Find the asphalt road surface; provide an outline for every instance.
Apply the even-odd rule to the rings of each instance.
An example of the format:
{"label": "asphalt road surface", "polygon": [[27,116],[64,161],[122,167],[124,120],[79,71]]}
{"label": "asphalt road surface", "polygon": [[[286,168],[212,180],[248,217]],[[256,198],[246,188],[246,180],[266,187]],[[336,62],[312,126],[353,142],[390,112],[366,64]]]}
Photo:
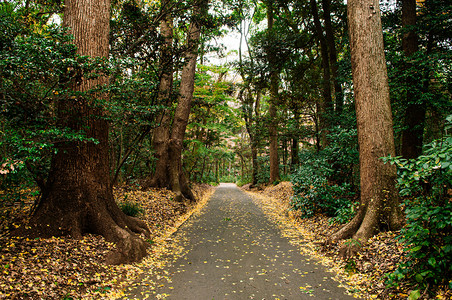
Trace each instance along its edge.
{"label": "asphalt road surface", "polygon": [[327,272],[324,267],[305,256],[294,246],[290,244],[287,238],[282,237],[277,225],[268,220],[260,208],[252,202],[251,198],[232,184],[221,184],[199,216],[195,217],[181,227],[175,235],[175,241],[181,236],[180,241],[185,249],[182,255],[166,267],[166,276],[153,275],[153,279],[156,283],[156,290],[151,290],[144,284],[137,287],[126,299],[141,298],[147,293],[152,298],[183,300],[182,299],[194,300],[275,299],[356,299],[346,294],[346,289],[338,287],[338,282],[331,279],[334,274]]}

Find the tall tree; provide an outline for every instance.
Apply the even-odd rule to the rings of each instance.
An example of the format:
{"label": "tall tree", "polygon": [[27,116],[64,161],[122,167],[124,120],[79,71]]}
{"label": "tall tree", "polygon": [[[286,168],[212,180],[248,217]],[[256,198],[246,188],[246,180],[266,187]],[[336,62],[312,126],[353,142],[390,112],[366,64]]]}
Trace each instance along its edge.
{"label": "tall tree", "polygon": [[324,35],[322,26],[320,20],[316,0],[310,0],[311,12],[313,16],[314,23],[315,29],[315,33],[320,44],[320,48],[322,65],[323,72],[322,87],[322,98],[320,98],[319,109],[319,119],[321,134],[321,146],[324,147],[328,145],[328,129],[330,125],[327,113],[328,114],[331,110],[332,106],[331,79],[330,64],[328,52],[328,46],[327,41]]}
{"label": "tall tree", "polygon": [[[420,84],[420,78],[413,78],[417,72],[407,76],[406,84],[407,88],[406,95],[406,100],[407,106],[405,113],[404,124],[402,134],[402,146],[401,153],[403,157],[408,159],[413,158],[417,158],[422,152],[423,138],[426,109],[425,103],[416,101],[417,96],[411,87]],[[415,31],[416,21],[416,0],[402,0],[402,28],[403,32],[402,39],[402,47],[406,60],[409,61],[411,56],[417,52],[418,48],[418,44],[417,35]],[[408,69],[413,67],[408,61],[405,67]]]}
{"label": "tall tree", "polygon": [[267,0],[267,14],[268,36],[268,40],[267,57],[270,70],[270,90],[269,113],[270,120],[269,123],[270,155],[270,183],[280,180],[279,166],[278,147],[277,113],[276,108],[276,103],[278,95],[278,75],[275,48],[271,43],[274,39],[274,15],[273,0]]}
{"label": "tall tree", "polygon": [[[164,16],[160,23],[160,33],[164,40],[160,50],[160,80],[158,92],[158,103],[171,103],[171,99],[173,91],[173,73],[174,69],[173,62],[173,19],[169,10],[172,0],[166,0],[162,2],[162,13]],[[153,143],[155,152],[156,164],[154,175],[143,184],[142,188],[146,189],[150,187],[169,187],[169,179],[168,166],[169,162],[168,149],[168,143],[170,135],[170,127],[171,119],[170,112],[167,108],[159,116],[160,125],[153,132],[154,136]]]}
{"label": "tall tree", "polygon": [[198,54],[198,47],[200,43],[201,30],[202,26],[202,18],[207,15],[208,4],[208,0],[197,0],[194,5],[192,14],[192,18],[189,29],[187,39],[187,53],[185,57],[184,66],[181,75],[181,82],[178,99],[178,102],[175,113],[169,143],[169,177],[171,190],[176,193],[176,200],[181,201],[183,196],[194,201],[194,197],[190,189],[186,178],[182,169],[182,164],[181,159],[183,142],[192,104],[194,88],[196,65]]}
{"label": "tall tree", "polygon": [[[19,233],[45,237],[67,235],[79,238],[85,233],[94,233],[102,235],[109,241],[117,243],[119,249],[107,257],[107,263],[118,263],[136,261],[146,255],[146,243],[134,233],[149,235],[149,231],[143,221],[125,215],[118,207],[114,201],[110,179],[109,168],[108,138],[109,126],[98,100],[106,100],[108,96],[100,92],[90,93],[86,92],[108,83],[107,76],[90,78],[86,76],[73,80],[72,87],[75,96],[60,101],[58,105],[58,117],[60,126],[76,131],[83,130],[88,138],[94,139],[98,142],[85,141],[81,142],[62,142],[57,146],[58,152],[53,156],[49,176],[42,191],[42,198],[29,224],[23,227]],[[78,48],[78,54],[94,57],[107,57],[109,52],[110,0],[69,0],[65,1],[63,22],[74,36],[74,42]]]}
{"label": "tall tree", "polygon": [[380,229],[399,229],[401,224],[401,215],[398,194],[395,187],[396,171],[395,166],[388,164],[384,164],[381,158],[389,155],[394,156],[395,152],[387,72],[384,51],[380,9],[378,0],[373,0],[365,2],[358,0],[348,0],[348,21],[349,27],[354,91],[357,121],[358,137],[360,160],[360,177],[361,189],[359,210],[353,219],[332,236],[333,241],[351,237],[361,242],[365,242]]}
{"label": "tall tree", "polygon": [[331,18],[331,0],[322,0],[323,16],[324,16],[326,44],[328,45],[328,49],[329,65],[331,68],[331,80],[332,78],[335,94],[335,110],[339,115],[342,111],[343,105],[343,97],[342,88],[338,78],[338,71],[337,54],[335,40],[334,35],[334,31]]}
{"label": "tall tree", "polygon": [[247,66],[243,56],[242,45],[246,44],[248,50],[249,60],[249,64],[248,69],[252,70],[256,69],[252,50],[249,45],[248,40],[248,34],[251,27],[246,28],[245,13],[246,9],[241,6],[239,12],[241,21],[239,26],[240,38],[238,53],[239,55],[238,70],[243,81],[243,87],[239,93],[238,98],[241,103],[241,107],[245,124],[246,130],[250,139],[251,157],[252,162],[251,181],[252,186],[257,184],[259,171],[258,156],[258,149],[259,141],[257,127],[257,123],[260,117],[261,95],[261,91],[258,87],[254,93],[252,86],[257,86],[254,72],[250,72],[247,75]]}

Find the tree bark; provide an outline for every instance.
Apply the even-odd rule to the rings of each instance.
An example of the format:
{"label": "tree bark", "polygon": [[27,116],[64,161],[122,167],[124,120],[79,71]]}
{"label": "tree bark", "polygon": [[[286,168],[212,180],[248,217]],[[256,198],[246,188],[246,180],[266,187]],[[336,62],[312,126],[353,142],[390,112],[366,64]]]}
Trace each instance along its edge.
{"label": "tree bark", "polygon": [[[424,128],[425,123],[426,107],[425,103],[421,103],[413,102],[415,98],[419,98],[411,87],[418,85],[421,81],[421,78],[406,78],[406,84],[407,88],[406,99],[407,107],[405,111],[404,125],[404,129],[402,133],[402,146],[401,153],[404,158],[409,159],[417,158],[422,152]],[[408,62],[410,56],[417,52],[418,48],[417,35],[414,28],[416,24],[416,0],[402,0],[402,28],[404,31],[402,38],[402,47],[406,60],[406,67],[411,68],[411,63]]]}
{"label": "tree bark", "polygon": [[331,86],[330,79],[330,68],[328,52],[328,47],[323,31],[321,23],[319,18],[317,5],[315,0],[310,0],[311,11],[313,16],[315,29],[316,34],[320,44],[322,67],[323,71],[322,90],[322,97],[319,104],[319,125],[320,133],[321,147],[326,147],[328,144],[328,130],[330,126],[329,118],[327,113],[331,112],[332,104]]}
{"label": "tree bark", "polygon": [[[269,113],[270,119],[269,124],[270,156],[270,184],[280,180],[278,148],[278,141],[277,118],[276,103],[278,95],[278,75],[277,71],[275,50],[273,46],[269,46],[267,50],[267,57],[270,70],[270,94]],[[274,20],[273,13],[273,0],[268,0],[267,6],[268,39],[270,41],[274,39],[273,26]]]}
{"label": "tree bark", "polygon": [[337,115],[341,115],[343,108],[343,95],[341,85],[338,79],[338,72],[337,55],[335,41],[334,36],[334,32],[331,19],[331,0],[322,0],[323,13],[325,24],[325,28],[326,44],[328,45],[329,63],[331,70],[331,75],[335,92],[335,111]]}
{"label": "tree bark", "polygon": [[396,171],[395,166],[388,164],[384,164],[380,158],[390,155],[395,155],[391,110],[389,96],[389,89],[383,43],[382,29],[379,4],[378,0],[373,0],[366,2],[358,0],[348,0],[348,14],[351,49],[353,82],[354,88],[360,158],[360,177],[361,189],[360,207],[356,216],[347,224],[332,236],[333,241],[351,237],[361,243],[365,242],[379,230],[385,229],[394,230],[399,229],[401,225],[401,215],[398,194],[395,187]]}
{"label": "tree bark", "polygon": [[[114,201],[109,172],[108,134],[109,125],[103,116],[103,111],[91,94],[87,96],[76,96],[61,101],[58,105],[58,116],[60,125],[76,131],[83,130],[88,138],[95,138],[99,143],[87,142],[68,142],[57,145],[58,151],[52,158],[50,173],[45,188],[42,192],[42,199],[28,225],[22,228],[19,233],[44,237],[68,235],[79,239],[85,233],[93,233],[103,235],[108,241],[117,243],[117,251],[107,256],[107,263],[120,263],[137,261],[146,255],[146,243],[134,233],[149,235],[148,227],[140,220],[126,216],[118,207]],[[76,1],[70,0],[65,2],[63,25],[70,27],[79,54],[94,57],[108,57],[109,44],[110,1],[82,0]],[[86,92],[100,85],[108,84],[107,76],[94,79],[81,78],[71,86],[75,92]],[[98,94],[95,97],[106,99],[106,95]]]}
{"label": "tree bark", "polygon": [[292,138],[291,153],[291,171],[294,172],[298,166],[299,164],[299,141],[298,137],[299,121],[299,114],[297,110],[295,110],[294,113],[295,129],[295,133]]}
{"label": "tree bark", "polygon": [[190,200],[194,200],[193,194],[188,186],[188,182],[183,172],[181,159],[183,142],[188,121],[191,109],[191,105],[193,97],[196,65],[198,54],[198,47],[200,42],[201,28],[200,18],[205,14],[208,4],[208,0],[202,0],[195,4],[193,11],[192,18],[187,38],[187,53],[185,57],[185,64],[182,70],[181,77],[181,84],[178,99],[178,104],[176,108],[171,134],[169,141],[169,177],[171,190],[176,193],[176,200],[181,201],[184,197]]}
{"label": "tree bark", "polygon": [[[146,180],[142,185],[142,189],[146,190],[150,187],[158,187],[162,188],[169,187],[169,177],[168,168],[169,164],[168,147],[168,143],[170,136],[170,126],[171,118],[168,109],[165,109],[159,117],[161,125],[154,130],[154,140],[153,144],[155,152],[154,156],[156,160],[156,165],[154,174],[151,179]],[[158,93],[158,102],[170,104],[173,90],[173,73],[174,71],[172,54],[173,34],[173,20],[170,12],[165,12],[165,16],[160,23],[160,33],[164,39],[164,42],[161,49],[161,54],[160,67],[161,75]],[[171,0],[167,0],[162,3],[162,7],[165,8],[171,4]]]}

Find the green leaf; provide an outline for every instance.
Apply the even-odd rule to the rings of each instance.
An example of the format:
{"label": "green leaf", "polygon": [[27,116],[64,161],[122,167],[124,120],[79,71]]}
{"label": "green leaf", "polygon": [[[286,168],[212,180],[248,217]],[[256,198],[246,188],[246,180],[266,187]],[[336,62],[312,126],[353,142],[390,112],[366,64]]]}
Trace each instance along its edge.
{"label": "green leaf", "polygon": [[422,246],[417,246],[413,248],[409,251],[412,252],[416,252],[420,250],[421,250]]}
{"label": "green leaf", "polygon": [[428,263],[433,267],[435,267],[437,263],[436,264],[436,259],[434,257],[430,257],[428,260]]}
{"label": "green leaf", "polygon": [[410,296],[409,294],[408,300],[415,300],[419,299],[421,295],[419,290],[414,290],[416,291],[411,291]]}

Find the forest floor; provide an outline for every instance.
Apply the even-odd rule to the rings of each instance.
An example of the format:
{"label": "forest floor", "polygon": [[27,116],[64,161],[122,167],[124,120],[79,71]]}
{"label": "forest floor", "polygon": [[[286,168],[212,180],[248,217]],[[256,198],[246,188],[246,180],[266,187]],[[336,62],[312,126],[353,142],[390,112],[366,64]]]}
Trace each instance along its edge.
{"label": "forest floor", "polygon": [[[284,235],[290,238],[293,244],[299,245],[304,254],[315,257],[332,271],[337,273],[336,279],[357,297],[365,299],[408,299],[412,287],[407,283],[403,283],[397,288],[388,289],[385,284],[386,274],[391,273],[396,269],[399,263],[405,260],[403,246],[396,240],[400,232],[382,232],[370,239],[368,243],[364,245],[355,257],[345,259],[338,253],[342,243],[325,244],[325,240],[342,225],[336,224],[330,224],[330,218],[322,215],[317,215],[311,218],[303,219],[300,214],[295,211],[290,211],[290,199],[293,194],[291,182],[282,182],[278,185],[249,190],[249,186],[244,186],[243,190],[248,190],[252,197],[258,197],[265,213],[278,223]],[[449,288],[439,291],[434,299],[452,299],[452,292]],[[430,299],[427,295],[423,294],[419,299]]]}
{"label": "forest floor", "polygon": [[[152,269],[163,269],[178,250],[174,247],[173,234],[192,214],[197,214],[206,203],[214,190],[210,186],[194,186],[194,191],[199,200],[194,206],[183,203],[175,203],[172,199],[174,195],[167,190],[155,189],[145,192],[133,189],[115,189],[115,197],[119,203],[126,201],[140,204],[144,211],[140,217],[147,222],[152,232],[149,251],[151,255],[139,263],[116,266],[109,266],[102,263],[106,253],[114,249],[114,245],[107,243],[101,236],[87,235],[81,240],[66,238],[39,239],[11,238],[9,232],[27,220],[33,198],[20,205],[0,207],[0,299],[116,299],[124,296],[124,291],[136,283],[136,279],[142,277]],[[381,233],[370,240],[356,257],[344,261],[339,255],[339,244],[324,246],[323,241],[340,225],[330,224],[327,217],[319,215],[309,219],[303,219],[294,212],[289,211],[289,200],[292,195],[291,183],[283,182],[278,185],[250,192],[267,215],[279,225],[282,233],[305,254],[313,257],[337,274],[336,279],[355,296],[366,299],[407,299],[410,292],[410,286],[404,284],[398,289],[388,290],[385,286],[385,274],[393,271],[404,256],[402,247],[396,240],[397,232]],[[452,291],[440,291],[435,299],[452,299]]]}
{"label": "forest floor", "polygon": [[114,192],[116,200],[119,204],[125,202],[137,204],[144,210],[139,217],[146,221],[151,231],[149,254],[142,262],[133,264],[114,266],[104,265],[105,254],[114,249],[114,245],[105,241],[101,236],[87,235],[82,239],[78,240],[66,237],[58,237],[43,239],[11,238],[10,232],[28,219],[30,209],[34,199],[29,199],[23,203],[11,206],[0,206],[0,299],[107,299],[120,297],[124,288],[129,285],[152,265],[164,265],[167,258],[168,244],[171,240],[171,234],[193,214],[200,210],[214,191],[212,187],[205,185],[197,185],[192,188],[198,201],[194,204],[175,202],[173,193],[164,189],[152,189],[145,192],[134,189],[116,188]]}

